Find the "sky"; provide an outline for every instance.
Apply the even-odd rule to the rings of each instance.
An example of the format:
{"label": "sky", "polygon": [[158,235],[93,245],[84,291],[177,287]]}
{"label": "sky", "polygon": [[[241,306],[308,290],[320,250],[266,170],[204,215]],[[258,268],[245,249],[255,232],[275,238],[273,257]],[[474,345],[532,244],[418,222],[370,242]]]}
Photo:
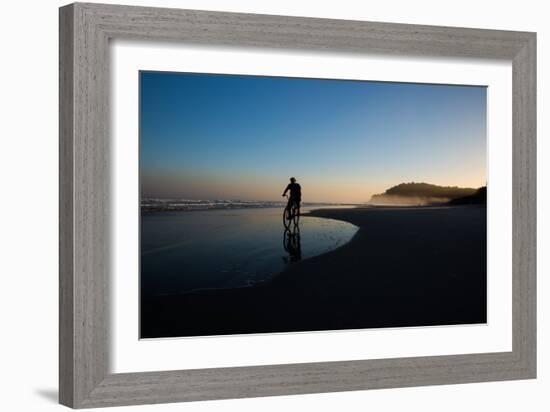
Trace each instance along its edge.
{"label": "sky", "polygon": [[447,186],[478,187],[486,184],[486,87],[272,77],[156,72],[140,72],[140,172],[142,197],[198,199],[279,200],[289,178],[294,175],[302,187],[302,201],[309,202],[364,203],[373,195],[403,182],[423,182]]}

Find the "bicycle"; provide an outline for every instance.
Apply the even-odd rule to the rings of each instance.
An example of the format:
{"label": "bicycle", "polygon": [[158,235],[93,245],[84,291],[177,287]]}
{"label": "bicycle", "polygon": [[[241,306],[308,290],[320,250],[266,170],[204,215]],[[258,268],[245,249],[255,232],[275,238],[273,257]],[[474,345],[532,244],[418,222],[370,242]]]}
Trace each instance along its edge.
{"label": "bicycle", "polygon": [[290,225],[298,226],[299,222],[300,214],[300,206],[298,201],[294,201],[290,202],[289,196],[285,195],[286,198],[289,199],[283,213],[283,223],[285,228],[288,229],[292,226]]}

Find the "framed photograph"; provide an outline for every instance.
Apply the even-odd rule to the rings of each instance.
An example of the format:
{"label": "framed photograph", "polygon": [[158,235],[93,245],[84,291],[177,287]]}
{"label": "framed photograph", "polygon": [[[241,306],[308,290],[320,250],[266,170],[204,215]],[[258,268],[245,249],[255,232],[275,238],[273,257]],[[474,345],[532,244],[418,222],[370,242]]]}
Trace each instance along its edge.
{"label": "framed photograph", "polygon": [[535,33],[76,3],[60,8],[60,403],[75,408],[265,396],[536,378],[536,37]]}

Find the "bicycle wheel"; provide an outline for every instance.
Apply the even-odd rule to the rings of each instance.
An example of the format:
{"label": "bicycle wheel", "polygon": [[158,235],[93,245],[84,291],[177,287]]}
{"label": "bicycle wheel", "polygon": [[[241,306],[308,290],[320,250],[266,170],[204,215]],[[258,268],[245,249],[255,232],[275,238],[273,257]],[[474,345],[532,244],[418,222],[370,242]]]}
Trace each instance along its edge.
{"label": "bicycle wheel", "polygon": [[291,208],[287,206],[284,210],[283,213],[283,221],[284,227],[288,229],[290,226],[292,222],[292,215]]}

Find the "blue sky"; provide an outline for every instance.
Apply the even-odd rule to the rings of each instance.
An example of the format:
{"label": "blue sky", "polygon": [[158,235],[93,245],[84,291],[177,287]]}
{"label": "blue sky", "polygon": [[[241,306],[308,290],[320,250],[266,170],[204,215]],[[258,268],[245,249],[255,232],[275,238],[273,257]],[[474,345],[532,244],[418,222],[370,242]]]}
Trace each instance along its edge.
{"label": "blue sky", "polygon": [[420,181],[437,184],[478,187],[486,183],[486,87],[476,87],[376,82],[152,72],[140,72],[140,172],[143,196],[209,199],[277,200],[291,175],[302,184],[305,201],[350,202],[367,202],[371,196],[401,182]]}

